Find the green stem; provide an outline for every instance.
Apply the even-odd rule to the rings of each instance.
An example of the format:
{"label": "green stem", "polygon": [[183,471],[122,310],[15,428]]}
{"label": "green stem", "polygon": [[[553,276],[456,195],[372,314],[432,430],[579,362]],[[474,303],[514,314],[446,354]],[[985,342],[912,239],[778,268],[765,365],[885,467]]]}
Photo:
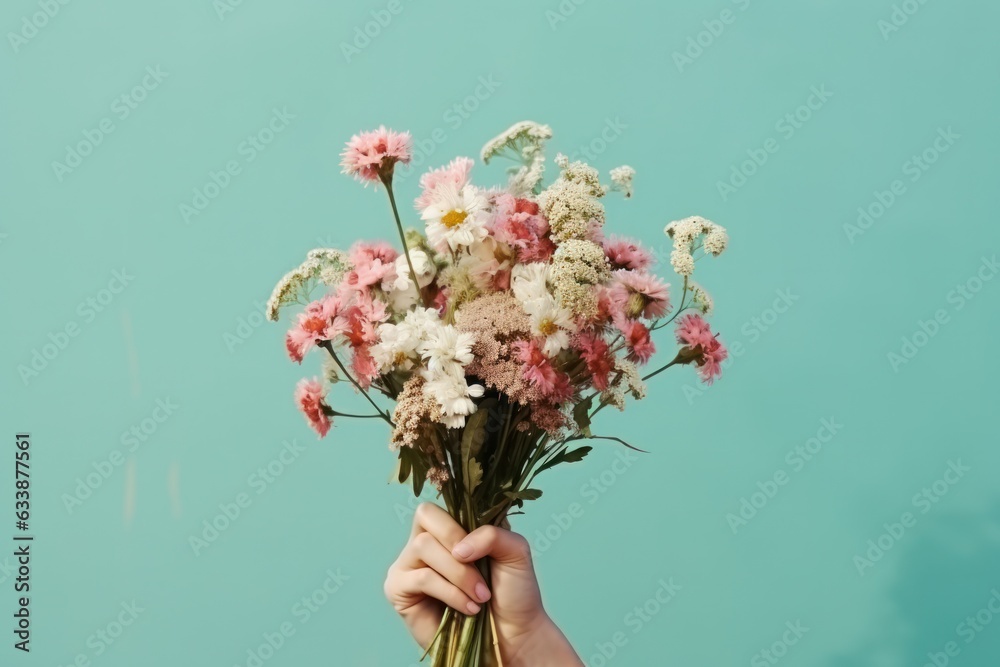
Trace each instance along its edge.
{"label": "green stem", "polygon": [[340,417],[355,418],[364,419],[375,418],[380,419],[384,418],[384,414],[368,415],[364,415],[348,413],[345,413],[334,410],[333,412],[333,416]]}
{"label": "green stem", "polygon": [[397,229],[410,273],[411,279],[424,307],[429,307],[425,296],[417,279],[417,275],[413,266],[403,228],[394,195],[391,178],[391,174],[387,177],[383,177],[382,181],[386,188],[391,206]]}
{"label": "green stem", "polygon": [[331,342],[327,340],[319,343],[320,346],[326,349],[342,372],[352,384],[369,402],[390,426],[395,427],[391,419],[373,400],[370,396],[360,385],[347,370],[333,349]]}
{"label": "green stem", "polygon": [[647,375],[642,377],[642,381],[646,381],[655,376],[661,373],[679,362],[678,361],[679,357],[675,357],[672,361]]}

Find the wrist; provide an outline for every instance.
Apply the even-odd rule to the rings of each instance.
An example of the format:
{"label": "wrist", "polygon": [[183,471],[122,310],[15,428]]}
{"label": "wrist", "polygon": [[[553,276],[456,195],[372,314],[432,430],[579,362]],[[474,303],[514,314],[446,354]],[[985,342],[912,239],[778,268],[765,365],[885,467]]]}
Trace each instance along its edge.
{"label": "wrist", "polygon": [[505,656],[505,666],[514,667],[584,667],[582,662],[566,637],[550,617],[543,613],[528,633],[523,636],[516,649],[510,657]]}

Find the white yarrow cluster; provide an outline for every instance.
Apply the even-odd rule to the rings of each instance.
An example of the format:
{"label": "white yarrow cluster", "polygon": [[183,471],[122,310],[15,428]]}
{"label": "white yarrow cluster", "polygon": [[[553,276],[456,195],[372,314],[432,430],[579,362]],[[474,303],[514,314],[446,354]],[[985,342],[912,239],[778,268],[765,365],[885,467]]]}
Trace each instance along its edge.
{"label": "white yarrow cluster", "polygon": [[619,191],[627,198],[631,197],[633,193],[633,181],[635,174],[635,169],[627,165],[623,165],[610,171],[610,177],[613,183],[612,190]]}
{"label": "white yarrow cluster", "polygon": [[724,251],[728,243],[728,235],[725,228],[700,216],[693,216],[680,220],[671,222],[665,227],[664,231],[667,236],[673,239],[673,248],[670,258],[671,263],[675,271],[680,275],[687,277],[694,272],[694,258],[693,253],[698,249],[694,246],[698,240],[702,239],[702,249],[716,257]]}
{"label": "white yarrow cluster", "polygon": [[704,315],[711,315],[714,309],[714,301],[708,292],[699,284],[692,280],[689,280],[688,289],[692,294],[692,302]]}
{"label": "white yarrow cluster", "polygon": [[531,192],[540,184],[544,173],[544,152],[545,142],[552,137],[551,127],[530,121],[520,121],[486,143],[481,152],[482,161],[487,164],[495,156],[506,153],[521,163],[520,167],[513,169],[507,189],[516,196],[522,196]]}
{"label": "white yarrow cluster", "polygon": [[641,400],[646,396],[647,390],[646,384],[643,380],[636,364],[623,358],[615,358],[614,368],[619,373],[617,378],[601,395],[602,402],[620,410],[624,410],[627,395],[631,395],[635,400]]}
{"label": "white yarrow cluster", "polygon": [[550,226],[552,237],[559,243],[569,240],[591,238],[594,226],[602,226],[605,221],[605,209],[599,200],[606,192],[600,182],[598,171],[582,162],[570,162],[565,155],[559,154],[555,161],[562,171],[559,177],[539,195],[538,202]]}
{"label": "white yarrow cluster", "polygon": [[281,308],[292,303],[308,304],[310,293],[317,280],[332,287],[340,283],[344,276],[352,267],[347,254],[337,249],[318,248],[309,251],[304,262],[281,278],[275,287],[266,305],[266,317],[272,321],[277,321]]}
{"label": "white yarrow cluster", "polygon": [[396,370],[408,371],[420,366],[420,374],[426,380],[422,390],[426,396],[437,403],[442,413],[442,423],[451,428],[463,428],[467,416],[475,412],[476,406],[472,399],[483,396],[484,388],[479,384],[468,385],[465,376],[465,368],[473,359],[472,346],[475,340],[471,334],[458,331],[454,326],[443,323],[435,309],[417,308],[408,312],[403,321],[397,324],[385,323],[378,326],[379,343],[372,347],[371,353],[383,374]]}

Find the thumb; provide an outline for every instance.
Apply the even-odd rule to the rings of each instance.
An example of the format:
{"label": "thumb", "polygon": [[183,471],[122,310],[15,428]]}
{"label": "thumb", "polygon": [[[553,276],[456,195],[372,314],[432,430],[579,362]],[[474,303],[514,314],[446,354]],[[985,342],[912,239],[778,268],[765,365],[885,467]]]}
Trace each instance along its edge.
{"label": "thumb", "polygon": [[456,545],[452,551],[452,555],[457,559],[463,562],[472,562],[488,556],[499,563],[528,565],[531,561],[530,548],[526,539],[515,533],[488,524],[476,529],[470,533]]}

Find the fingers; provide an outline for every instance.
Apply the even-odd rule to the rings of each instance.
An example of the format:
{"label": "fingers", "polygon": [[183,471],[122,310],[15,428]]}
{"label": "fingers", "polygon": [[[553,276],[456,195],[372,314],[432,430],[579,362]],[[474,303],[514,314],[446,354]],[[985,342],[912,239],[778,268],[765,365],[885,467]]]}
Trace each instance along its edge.
{"label": "fingers", "polygon": [[423,595],[437,599],[462,614],[473,615],[479,613],[481,607],[459,588],[447,580],[440,574],[429,567],[426,567],[405,571],[398,574],[398,584],[399,592],[408,595]]}
{"label": "fingers", "polygon": [[493,526],[482,526],[471,533],[453,547],[452,553],[460,562],[472,562],[488,556],[497,562],[513,565],[521,565],[530,567],[531,561],[530,548],[527,541],[521,535]]}
{"label": "fingers", "polygon": [[466,531],[461,527],[447,511],[431,503],[422,503],[417,508],[415,512],[411,538],[412,539],[422,532],[427,532],[434,536],[440,543],[450,550],[467,535]]}
{"label": "fingers", "polygon": [[474,601],[481,603],[488,601],[491,595],[482,576],[475,566],[459,562],[448,549],[429,533],[423,532],[413,538],[402,556],[402,565],[408,569],[418,569],[422,567],[428,567],[440,574],[449,582],[460,589]]}

